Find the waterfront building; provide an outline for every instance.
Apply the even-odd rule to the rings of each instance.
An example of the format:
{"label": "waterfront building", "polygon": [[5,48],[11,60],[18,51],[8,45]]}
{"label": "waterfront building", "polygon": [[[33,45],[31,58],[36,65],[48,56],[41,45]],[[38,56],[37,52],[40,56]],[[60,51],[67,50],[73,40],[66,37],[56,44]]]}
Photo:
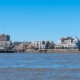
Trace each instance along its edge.
{"label": "waterfront building", "polygon": [[11,41],[10,40],[10,36],[5,34],[0,34],[0,50],[9,50],[10,48],[10,51],[13,47],[13,45]]}
{"label": "waterfront building", "polygon": [[0,34],[0,41],[10,41],[10,36],[5,34]]}
{"label": "waterfront building", "polygon": [[0,50],[8,50],[12,48],[13,46],[12,42],[10,41],[0,41]]}
{"label": "waterfront building", "polygon": [[79,44],[79,40],[76,36],[76,38],[68,37],[66,38],[60,38],[62,39],[58,40],[58,44],[54,47],[59,48],[70,48],[71,49],[78,48],[77,44]]}
{"label": "waterfront building", "polygon": [[24,42],[14,42],[15,50],[19,51],[20,50],[25,50],[29,48],[31,46],[31,42],[27,42],[23,41]]}
{"label": "waterfront building", "polygon": [[21,50],[23,50],[23,43],[21,42],[13,42],[14,46],[14,49],[18,51]]}
{"label": "waterfront building", "polygon": [[50,49],[53,43],[53,41],[34,41],[31,43],[34,48],[43,49]]}

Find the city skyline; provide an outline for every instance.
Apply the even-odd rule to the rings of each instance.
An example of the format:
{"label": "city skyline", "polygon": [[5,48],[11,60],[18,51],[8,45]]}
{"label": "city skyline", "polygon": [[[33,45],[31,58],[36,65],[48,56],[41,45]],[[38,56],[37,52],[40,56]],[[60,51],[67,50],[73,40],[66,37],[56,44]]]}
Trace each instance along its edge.
{"label": "city skyline", "polygon": [[[28,41],[43,40],[51,40],[55,42],[56,44],[59,38],[60,39],[62,37],[68,37],[66,36],[76,37],[76,35],[79,39],[80,37],[79,32],[80,26],[79,28],[80,24],[80,9],[79,11],[80,5],[80,1],[78,0],[74,1],[76,0],[64,0],[66,1],[62,0],[16,0],[12,1],[8,0],[4,0],[0,1],[0,19],[1,17],[0,22],[0,34],[5,33],[5,34],[9,34],[11,36],[11,40],[14,41],[20,41],[24,40]],[[3,29],[3,25],[4,27],[4,32]]]}

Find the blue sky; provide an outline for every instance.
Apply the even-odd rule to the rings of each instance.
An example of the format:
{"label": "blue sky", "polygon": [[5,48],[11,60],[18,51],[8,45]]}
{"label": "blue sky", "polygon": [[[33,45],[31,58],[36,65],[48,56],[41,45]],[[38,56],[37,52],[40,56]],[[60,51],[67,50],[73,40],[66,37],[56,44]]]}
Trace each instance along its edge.
{"label": "blue sky", "polygon": [[80,38],[80,1],[78,0],[0,0],[0,34],[4,33],[3,32],[3,24],[4,26],[4,32],[5,34],[9,34],[11,36],[11,40],[14,41],[20,41],[24,40],[26,41],[43,40],[51,40],[57,43],[58,39],[62,37],[73,36],[71,37],[76,37]]}

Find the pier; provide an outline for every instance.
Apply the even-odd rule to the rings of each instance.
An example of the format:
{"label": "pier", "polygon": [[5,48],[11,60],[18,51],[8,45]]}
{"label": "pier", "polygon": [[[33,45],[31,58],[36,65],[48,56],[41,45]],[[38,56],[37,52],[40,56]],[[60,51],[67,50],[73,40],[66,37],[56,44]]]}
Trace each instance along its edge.
{"label": "pier", "polygon": [[15,53],[15,51],[11,50],[0,50],[0,53]]}

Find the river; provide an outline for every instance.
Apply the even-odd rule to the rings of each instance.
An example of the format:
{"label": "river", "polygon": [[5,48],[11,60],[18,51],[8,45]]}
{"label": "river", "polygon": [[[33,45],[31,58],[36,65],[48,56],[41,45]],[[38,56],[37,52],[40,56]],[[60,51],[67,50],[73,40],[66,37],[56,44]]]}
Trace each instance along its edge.
{"label": "river", "polygon": [[70,53],[72,54],[68,53],[56,53],[54,54],[50,53],[52,54],[48,53],[23,53],[24,54],[20,53],[21,54],[17,53],[3,53],[1,54],[0,55],[0,80],[80,80],[80,54],[78,53],[72,53],[74,54]]}

